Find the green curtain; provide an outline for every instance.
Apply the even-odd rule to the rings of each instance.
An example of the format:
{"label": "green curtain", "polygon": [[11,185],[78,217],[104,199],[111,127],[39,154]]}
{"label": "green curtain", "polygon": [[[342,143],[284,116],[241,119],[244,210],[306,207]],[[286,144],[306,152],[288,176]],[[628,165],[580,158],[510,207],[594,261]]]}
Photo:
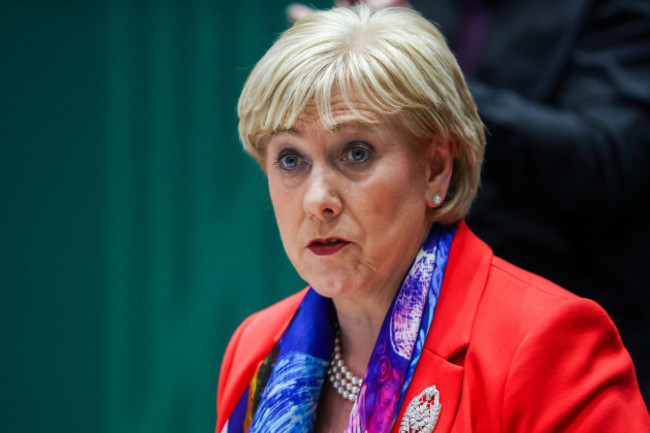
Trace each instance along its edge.
{"label": "green curtain", "polygon": [[[0,2],[0,270],[2,293],[0,310],[0,427],[3,432],[202,432],[214,430],[216,385],[219,363],[229,337],[242,318],[304,286],[282,251],[263,174],[241,149],[236,132],[236,99],[249,70],[287,25],[283,12],[288,2],[276,0],[237,2],[186,0],[135,1],[6,1]],[[325,8],[331,1],[311,2]]]}

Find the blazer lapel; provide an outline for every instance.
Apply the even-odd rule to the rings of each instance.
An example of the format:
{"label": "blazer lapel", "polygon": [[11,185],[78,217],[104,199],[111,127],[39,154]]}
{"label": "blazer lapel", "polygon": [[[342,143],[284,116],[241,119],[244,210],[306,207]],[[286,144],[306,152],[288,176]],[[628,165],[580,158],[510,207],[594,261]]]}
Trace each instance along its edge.
{"label": "blazer lapel", "polygon": [[454,420],[461,392],[463,379],[463,367],[452,363],[425,349],[422,353],[411,383],[406,393],[392,432],[399,433],[401,423],[409,403],[420,396],[420,394],[428,388],[435,386],[439,394],[439,399],[441,406],[440,414],[433,433],[449,431]]}
{"label": "blazer lapel", "polygon": [[439,394],[441,409],[434,433],[446,432],[450,431],[455,418],[462,391],[464,368],[464,356],[469,344],[474,319],[487,279],[493,252],[469,230],[465,223],[461,222],[451,247],[449,259],[433,321],[411,383],[401,406],[392,433],[398,433],[403,416],[410,402],[421,394],[425,389],[435,386]]}

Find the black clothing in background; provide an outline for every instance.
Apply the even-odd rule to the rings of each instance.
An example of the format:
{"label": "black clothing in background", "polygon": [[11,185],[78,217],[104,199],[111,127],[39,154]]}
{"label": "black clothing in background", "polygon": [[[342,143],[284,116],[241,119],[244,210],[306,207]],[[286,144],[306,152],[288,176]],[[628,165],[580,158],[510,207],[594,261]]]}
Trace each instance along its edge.
{"label": "black clothing in background", "polygon": [[[487,28],[468,80],[481,116],[489,132],[481,191],[467,221],[471,228],[494,249],[495,254],[551,280],[580,295],[594,299],[608,311],[633,358],[646,403],[650,394],[650,0],[611,1],[569,0],[496,0],[482,2],[489,15]],[[453,0],[412,1],[413,6],[438,25],[452,46],[463,37],[466,7]]]}

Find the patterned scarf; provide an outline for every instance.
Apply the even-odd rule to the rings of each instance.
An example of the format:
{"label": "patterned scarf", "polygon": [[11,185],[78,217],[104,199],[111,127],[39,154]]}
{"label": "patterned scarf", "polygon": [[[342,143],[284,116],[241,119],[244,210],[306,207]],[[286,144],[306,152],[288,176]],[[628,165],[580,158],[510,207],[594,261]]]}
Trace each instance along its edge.
{"label": "patterned scarf", "polygon": [[[452,240],[456,232],[456,226],[446,226],[435,224],[421,248],[394,299],[383,323],[358,395],[344,433],[388,433],[391,429],[410,383],[430,327],[440,291]],[[336,326],[336,313],[331,299],[322,297],[310,288],[299,306],[290,324],[254,376],[221,433],[275,433],[279,432],[308,433],[312,431],[321,389],[333,350]]]}

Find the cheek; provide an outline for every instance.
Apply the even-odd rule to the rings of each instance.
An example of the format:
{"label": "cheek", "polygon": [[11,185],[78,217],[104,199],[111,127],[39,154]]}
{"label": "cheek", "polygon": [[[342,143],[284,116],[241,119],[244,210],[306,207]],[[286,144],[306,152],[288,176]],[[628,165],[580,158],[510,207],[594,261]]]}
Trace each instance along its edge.
{"label": "cheek", "polygon": [[269,175],[268,182],[268,187],[271,200],[276,218],[279,223],[284,220],[285,216],[291,213],[288,208],[291,206],[291,198],[296,194],[291,194],[283,184],[278,175]]}
{"label": "cheek", "polygon": [[293,239],[297,233],[297,216],[300,214],[296,208],[298,203],[297,194],[288,192],[277,180],[269,177],[269,191],[273,207],[276,220],[284,247],[287,252],[291,257],[292,247],[294,243]]}
{"label": "cheek", "polygon": [[401,223],[404,219],[416,221],[421,217],[425,217],[426,209],[425,193],[423,188],[415,183],[401,176],[396,176],[388,181],[378,182],[367,190],[366,198],[365,200],[367,209],[366,214],[370,216],[374,216],[378,223],[383,223],[390,226]]}
{"label": "cheek", "polygon": [[358,214],[367,236],[369,252],[372,256],[372,260],[397,260],[404,254],[410,251],[414,244],[418,242],[423,228],[427,223],[427,211],[424,191],[421,187],[403,176],[395,176],[390,181],[377,183],[364,194],[362,206],[358,208]]}

